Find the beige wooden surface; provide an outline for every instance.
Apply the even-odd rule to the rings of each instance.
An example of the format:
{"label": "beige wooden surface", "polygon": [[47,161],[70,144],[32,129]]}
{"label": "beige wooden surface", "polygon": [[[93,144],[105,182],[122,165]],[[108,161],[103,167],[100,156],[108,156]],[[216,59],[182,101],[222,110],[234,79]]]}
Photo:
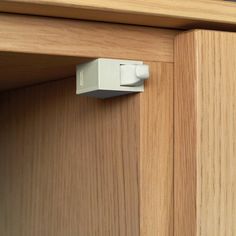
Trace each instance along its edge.
{"label": "beige wooden surface", "polygon": [[30,14],[71,18],[80,19],[104,21],[113,22],[143,25],[158,26],[172,28],[181,28],[188,29],[204,27],[213,28],[222,28],[230,30],[235,30],[236,20],[236,7],[234,2],[225,1],[203,0],[192,1],[186,0],[180,0],[176,1],[170,0],[101,0],[103,1],[95,0],[36,0],[6,0],[0,2],[0,10],[7,12]]}
{"label": "beige wooden surface", "polygon": [[0,66],[1,70],[0,83],[0,90],[18,87],[41,82],[75,76],[75,69],[77,64],[84,61],[89,58],[105,57],[114,58],[173,62],[173,40],[178,31],[173,31],[154,28],[91,22],[37,17],[24,16],[5,14],[0,14]]}
{"label": "beige wooden surface", "polygon": [[235,78],[236,70],[236,34],[232,33],[209,31],[194,31],[189,33],[183,34],[177,37],[175,44],[175,76],[175,136],[174,140],[175,144],[175,172],[175,235],[178,236],[207,236],[211,235],[218,236],[226,235],[224,236],[236,235],[236,158],[236,127],[235,123],[236,119],[236,82]]}
{"label": "beige wooden surface", "polygon": [[141,126],[140,130],[141,134],[140,153],[140,221],[140,236],[173,236],[173,63],[151,63],[151,72],[153,73],[152,80],[146,84],[145,91],[141,96],[140,107],[140,122]]}
{"label": "beige wooden surface", "polygon": [[75,76],[76,70],[76,65],[87,61],[89,58],[66,56],[62,56],[42,54],[13,53],[9,52],[0,52],[0,69],[1,73],[0,80],[0,91],[21,87],[28,86],[36,84],[70,77]]}
{"label": "beige wooden surface", "polygon": [[5,93],[0,97],[1,107],[0,159],[1,187],[0,234],[6,236],[43,236],[112,235],[138,235],[139,229],[139,175],[138,171],[139,145],[139,116],[135,116],[139,110],[139,95],[107,100],[97,100],[75,96],[75,81],[71,79]]}
{"label": "beige wooden surface", "polygon": [[[112,28],[113,36],[107,36],[102,48],[91,31],[97,29],[97,37],[99,37],[99,27],[108,35],[107,24],[82,23],[81,29],[76,22],[69,20],[65,25],[74,30],[78,29],[73,42],[74,52],[60,39],[64,34],[57,34],[56,26],[66,21],[53,19],[46,21],[40,18],[27,24],[27,17],[19,16],[11,23],[12,17],[4,16],[9,25],[3,35],[14,38],[16,34],[10,29],[15,29],[21,35],[22,45],[1,44],[1,47],[7,47],[6,52],[2,52],[7,60],[1,64],[2,71],[8,63],[8,69],[24,65],[19,63],[23,55],[26,65],[30,65],[30,59],[41,60],[40,69],[45,63],[51,67],[73,63],[86,53],[88,57],[96,57],[100,56],[147,60],[148,56],[154,61],[149,63],[151,67],[151,78],[146,84],[146,93],[105,100],[79,97],[75,95],[75,79],[69,79],[0,93],[0,183],[1,187],[0,202],[0,234],[7,236],[42,236],[79,235],[94,236],[117,235],[121,236],[140,235],[144,236],[148,234],[170,236],[173,231],[173,118],[173,86],[173,48],[174,32],[143,27],[119,26]],[[45,40],[43,26],[47,28],[45,32],[58,42],[59,58],[53,45],[56,41]],[[31,29],[39,35],[31,40],[26,32]],[[34,47],[33,40],[44,42],[44,46]],[[16,19],[23,25],[20,31],[16,26]],[[139,36],[138,43],[133,43],[134,36]],[[116,44],[111,47],[112,39],[117,38]],[[149,49],[141,48],[150,41]],[[40,55],[46,47],[48,55]],[[29,48],[32,58],[24,52]],[[160,52],[167,49],[169,57]],[[125,47],[126,51],[121,51],[121,44]],[[16,56],[16,49],[22,46]],[[152,58],[152,53],[158,53],[154,58]],[[61,68],[62,74],[66,71]],[[9,58],[13,55],[15,60]],[[150,50],[157,47],[155,51]]]}
{"label": "beige wooden surface", "polygon": [[90,236],[127,236],[134,235],[141,236],[152,235],[171,236],[173,231],[173,151],[173,138],[172,134],[173,122],[173,86],[173,63],[151,62],[151,79],[147,83],[145,93],[104,100],[75,96],[75,79],[69,79],[0,93],[0,122],[1,126],[0,139],[0,234],[7,236],[62,236],[66,235],[71,236],[83,235]]}

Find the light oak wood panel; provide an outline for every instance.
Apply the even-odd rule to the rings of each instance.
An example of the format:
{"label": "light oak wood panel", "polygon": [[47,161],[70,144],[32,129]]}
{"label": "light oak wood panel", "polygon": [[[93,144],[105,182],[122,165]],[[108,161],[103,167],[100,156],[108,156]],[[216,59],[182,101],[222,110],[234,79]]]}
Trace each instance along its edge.
{"label": "light oak wood panel", "polygon": [[19,87],[27,86],[48,81],[62,79],[70,77],[75,76],[76,70],[76,66],[81,63],[86,62],[88,58],[77,57],[67,56],[60,56],[41,54],[10,53],[8,52],[0,52],[0,73],[1,71],[0,80],[0,91],[11,89]]}
{"label": "light oak wood panel", "polygon": [[141,149],[140,166],[140,214],[141,218],[140,227],[140,236],[173,236],[173,64],[169,63],[151,63],[151,71],[155,76],[153,80],[146,84],[145,91],[141,96],[140,110],[141,124],[141,141],[140,145]]}
{"label": "light oak wood panel", "polygon": [[69,79],[38,86],[3,93],[0,98],[1,106],[0,160],[1,186],[0,234],[6,236],[39,236],[43,235],[47,236],[108,235],[138,235],[139,231],[139,189],[138,162],[140,144],[139,139],[139,95],[107,100],[100,100],[75,96],[75,79]]}
{"label": "light oak wood panel", "polygon": [[103,23],[80,21],[65,19],[48,18],[7,14],[0,14],[0,52],[13,52],[55,55],[85,57],[95,58],[99,57],[140,59],[144,60],[173,62],[173,40],[177,32],[175,31],[159,29],[148,27],[143,27],[124,25]]}
{"label": "light oak wood panel", "polygon": [[236,8],[234,2],[225,1],[203,0],[194,1],[184,0],[172,1],[174,0],[101,0],[103,1],[95,0],[90,1],[84,0],[16,0],[10,1],[0,1],[0,11],[17,13],[42,15],[80,19],[104,21],[133,24],[173,28],[182,28],[187,29],[200,27],[221,28],[228,30],[235,30],[236,20]]}
{"label": "light oak wood panel", "polygon": [[9,14],[0,14],[0,67],[1,71],[0,80],[0,90],[4,90],[46,81],[65,78],[75,75],[76,65],[89,59],[102,57],[115,58],[173,62],[173,40],[178,31],[165,30],[147,27],[139,27],[114,24],[58,19],[38,17],[13,15]]}
{"label": "light oak wood panel", "polygon": [[172,134],[173,122],[173,63],[167,63],[151,62],[150,66],[152,71],[150,80],[146,84],[146,89],[144,93],[104,100],[75,96],[75,79],[67,79],[1,93],[0,98],[0,122],[1,126],[0,139],[0,234],[7,236],[62,236],[66,235],[71,236],[83,235],[90,236],[136,236],[153,235],[170,236],[173,231],[173,182],[173,138]]}
{"label": "light oak wood panel", "polygon": [[194,31],[180,35],[176,38],[175,47],[175,120],[175,162],[175,235],[180,236],[205,236],[212,235],[217,236],[228,235],[236,235],[236,158],[236,127],[235,123],[236,119],[236,82],[235,78],[236,70],[236,33],[230,33],[211,31]]}

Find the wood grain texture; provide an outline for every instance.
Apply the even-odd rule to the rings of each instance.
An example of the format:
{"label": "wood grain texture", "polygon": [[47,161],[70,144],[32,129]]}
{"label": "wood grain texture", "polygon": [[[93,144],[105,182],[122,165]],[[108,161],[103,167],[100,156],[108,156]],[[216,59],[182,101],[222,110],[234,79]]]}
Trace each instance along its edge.
{"label": "wood grain texture", "polygon": [[103,21],[153,26],[173,28],[182,28],[187,29],[204,27],[213,28],[223,28],[227,30],[235,30],[236,20],[236,8],[234,2],[225,1],[203,0],[194,1],[184,0],[172,1],[174,0],[101,0],[103,1],[95,0],[36,0],[6,0],[0,2],[0,11],[28,14],[32,14],[80,19]]}
{"label": "wood grain texture", "polygon": [[13,15],[0,13],[0,67],[1,71],[0,82],[0,90],[4,90],[52,80],[67,78],[75,75],[76,65],[89,59],[102,57],[113,58],[129,59],[173,62],[173,41],[177,31],[164,30],[147,27],[142,27],[102,23],[49,18]]}
{"label": "wood grain texture", "polygon": [[178,35],[175,42],[175,77],[174,92],[175,90],[174,99],[174,236],[196,236],[196,227],[197,229],[196,220],[196,196],[197,192],[196,185],[197,178],[196,173],[196,161],[197,149],[196,136],[197,128],[196,119],[197,107],[196,74],[196,57],[194,58],[195,49],[194,46],[194,35],[190,33]]}
{"label": "wood grain texture", "polygon": [[104,100],[75,96],[75,79],[68,79],[1,93],[0,98],[0,122],[1,126],[0,139],[0,234],[6,236],[62,236],[66,235],[71,236],[83,235],[90,236],[142,236],[151,235],[170,236],[173,231],[173,182],[173,138],[172,134],[173,122],[172,116],[173,112],[173,64],[168,63],[150,62],[152,74],[147,84],[145,93]]}
{"label": "wood grain texture", "polygon": [[40,54],[36,54],[0,52],[0,69],[1,73],[0,78],[0,91],[21,87],[27,86],[48,81],[50,81],[62,79],[75,76],[76,70],[76,66],[81,63],[86,62],[88,58],[77,57],[67,56],[63,56]]}
{"label": "wood grain texture", "polygon": [[224,235],[228,236],[236,234],[236,171],[235,173],[236,163],[235,157],[236,155],[236,127],[235,123],[236,117],[236,84],[235,75],[236,71],[235,67],[236,63],[236,34],[230,33],[211,31],[193,31],[176,37],[175,48],[176,61],[175,68],[175,144],[175,220],[175,235],[180,236],[190,235],[203,236],[213,235],[218,236]]}
{"label": "wood grain texture", "polygon": [[169,63],[151,63],[150,68],[154,78],[145,86],[145,92],[141,96],[140,110],[141,124],[141,141],[140,146],[141,150],[140,165],[140,235],[143,236],[173,236],[173,64]]}
{"label": "wood grain texture", "polygon": [[173,40],[177,32],[175,31],[144,27],[92,22],[50,18],[6,14],[0,13],[0,52],[12,52],[41,54],[95,58],[99,57],[139,59],[153,61],[162,61],[173,62]]}
{"label": "wood grain texture", "polygon": [[108,100],[100,100],[75,96],[75,80],[65,80],[43,85],[4,93],[0,98],[1,106],[1,131],[0,135],[1,151],[0,157],[1,189],[0,231],[1,235],[10,236],[42,236],[113,235],[139,235],[139,227],[138,187],[139,179],[138,173],[139,139],[139,96],[132,96]]}

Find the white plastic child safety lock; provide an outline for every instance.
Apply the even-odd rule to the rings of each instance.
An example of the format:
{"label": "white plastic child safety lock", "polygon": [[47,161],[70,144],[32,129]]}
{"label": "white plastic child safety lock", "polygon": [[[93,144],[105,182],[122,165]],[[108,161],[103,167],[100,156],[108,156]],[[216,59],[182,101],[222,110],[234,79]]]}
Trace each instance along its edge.
{"label": "white plastic child safety lock", "polygon": [[149,69],[148,65],[144,65],[142,61],[121,60],[100,58],[87,63],[81,64],[77,66],[76,78],[77,84],[77,94],[91,96],[99,98],[106,98],[123,95],[131,93],[140,92],[144,92],[144,80],[149,79]]}

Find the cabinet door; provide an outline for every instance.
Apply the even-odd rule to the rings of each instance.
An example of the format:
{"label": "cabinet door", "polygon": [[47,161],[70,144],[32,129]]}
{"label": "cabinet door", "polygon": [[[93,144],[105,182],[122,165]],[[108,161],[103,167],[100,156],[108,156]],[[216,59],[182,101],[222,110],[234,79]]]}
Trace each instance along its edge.
{"label": "cabinet door", "polygon": [[175,134],[174,162],[175,196],[175,235],[180,236],[207,236],[211,235],[218,236],[224,236],[236,235],[236,33],[231,33],[199,30],[178,35],[175,41]]}
{"label": "cabinet door", "polygon": [[[40,85],[4,91],[0,95],[0,235],[10,236],[172,236],[173,232],[173,66],[173,43],[176,32],[146,27],[131,26],[50,18],[44,18],[29,16],[0,15],[0,67],[1,71],[0,88],[6,89],[38,82],[45,82]],[[99,57],[143,60],[150,65],[151,77],[145,85],[145,92],[105,100],[76,96],[74,72],[77,63]],[[64,78],[66,74],[72,78],[45,83],[46,80]]]}

